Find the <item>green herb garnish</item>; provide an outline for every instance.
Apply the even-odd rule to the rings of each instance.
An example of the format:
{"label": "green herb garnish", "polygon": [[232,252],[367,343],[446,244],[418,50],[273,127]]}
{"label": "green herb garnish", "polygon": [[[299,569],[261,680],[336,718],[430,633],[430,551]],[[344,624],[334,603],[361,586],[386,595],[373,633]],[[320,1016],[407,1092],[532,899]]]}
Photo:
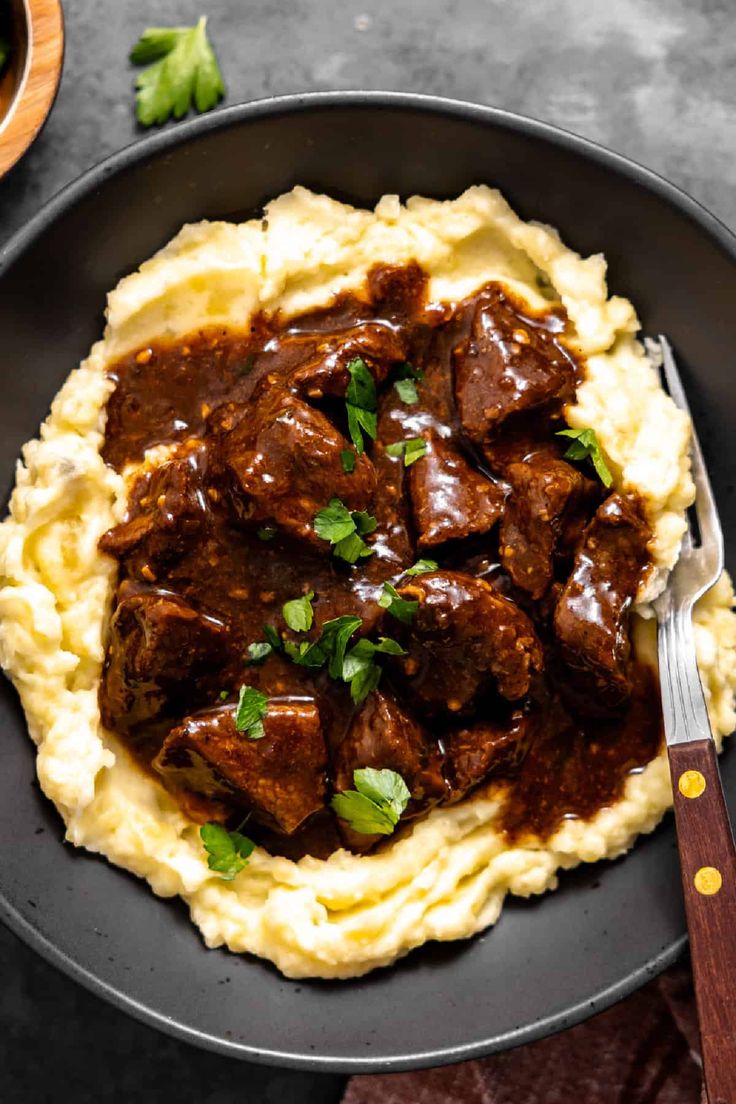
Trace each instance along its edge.
{"label": "green herb garnish", "polygon": [[280,635],[272,625],[263,625],[263,632],[266,639],[274,651],[279,651],[282,646],[282,641]]}
{"label": "green herb garnish", "polygon": [[320,667],[329,662],[329,673],[334,679],[342,678],[343,662],[349,637],[361,626],[361,619],[356,616],[344,615],[324,622],[319,640],[312,642],[302,642],[299,646],[287,641],[284,652],[298,665],[313,667]]}
{"label": "green herb garnish", "polygon": [[419,559],[413,566],[404,572],[405,575],[414,576],[438,570],[439,566],[437,562],[429,559]]}
{"label": "green herb garnish", "polygon": [[597,474],[605,487],[610,487],[614,480],[605,459],[595,431],[591,428],[567,429],[558,431],[556,435],[572,438],[572,443],[564,454],[563,458],[578,461],[590,458]]}
{"label": "green herb garnish", "polygon": [[227,690],[222,690],[219,694],[219,700],[222,701],[228,700],[227,699],[229,695],[229,691]]}
{"label": "green herb garnish", "polygon": [[350,684],[351,696],[355,704],[361,704],[365,699],[377,686],[383,669],[374,661],[377,654],[406,655],[405,651],[394,639],[380,636],[378,644],[366,639],[360,640],[345,656],[342,666],[342,679]]}
{"label": "green herb garnish", "polygon": [[249,666],[257,666],[262,664],[274,650],[272,644],[268,642],[255,642],[248,645],[248,650],[249,659],[246,664]]}
{"label": "green herb garnish", "polygon": [[404,456],[404,466],[409,467],[427,453],[428,447],[426,442],[422,437],[417,437],[394,443],[387,446],[385,450],[387,454],[393,457]]}
{"label": "green herb garnish", "polygon": [[355,358],[346,367],[351,378],[346,391],[346,405],[349,434],[358,454],[362,454],[365,448],[363,433],[375,441],[377,433],[377,399],[375,381],[362,358]]}
{"label": "green herb garnish", "polygon": [[256,845],[251,840],[237,831],[229,831],[219,824],[210,822],[200,827],[200,837],[208,856],[208,869],[218,872],[224,880],[232,880],[246,865]]}
{"label": "green herb garnish", "polygon": [[364,511],[350,512],[338,498],[332,498],[328,505],[316,514],[314,520],[314,529],[318,536],[334,545],[333,554],[351,564],[356,563],[358,559],[372,555],[373,551],[361,537],[374,531],[377,526],[376,519]]}
{"label": "green herb garnish", "polygon": [[314,613],[311,602],[314,598],[314,592],[310,591],[302,597],[288,601],[282,607],[283,616],[289,628],[296,632],[306,632],[312,627]]}
{"label": "green herb garnish", "polygon": [[265,734],[263,722],[268,706],[268,696],[255,688],[244,684],[240,689],[238,703],[235,716],[235,727],[237,731],[245,733],[249,739],[261,739]]}
{"label": "green herb garnish", "polygon": [[349,449],[341,451],[340,455],[343,471],[347,474],[351,474],[354,472],[356,463],[356,453]]}
{"label": "green herb garnish", "polygon": [[347,822],[354,831],[368,835],[376,834],[391,835],[410,799],[410,792],[400,774],[388,769],[363,768],[354,771],[353,776],[356,789],[333,795],[331,806],[338,816]]}
{"label": "green herb garnish", "polygon": [[390,583],[384,583],[382,595],[378,600],[378,605],[403,623],[410,623],[418,610],[419,604],[417,600],[404,600]]}
{"label": "green herb garnish", "polygon": [[402,402],[408,405],[414,405],[418,403],[419,398],[416,386],[413,380],[409,379],[395,380],[394,387]]}
{"label": "green herb garnish", "polygon": [[420,381],[424,379],[424,371],[417,369],[409,362],[404,362],[395,373],[395,378],[394,387],[401,401],[409,405],[415,405],[419,400],[417,389],[415,381]]}
{"label": "green herb garnish", "polygon": [[178,120],[189,111],[193,103],[198,112],[204,112],[215,106],[225,92],[220,68],[206,33],[206,19],[203,15],[194,27],[147,28],[131,51],[130,59],[134,64],[147,66],[138,76],[136,82],[136,111],[138,120],[144,127],[164,123],[172,114]]}
{"label": "green herb garnish", "polygon": [[275,527],[264,526],[257,528],[256,534],[259,539],[265,542],[272,540],[276,536],[277,530]]}

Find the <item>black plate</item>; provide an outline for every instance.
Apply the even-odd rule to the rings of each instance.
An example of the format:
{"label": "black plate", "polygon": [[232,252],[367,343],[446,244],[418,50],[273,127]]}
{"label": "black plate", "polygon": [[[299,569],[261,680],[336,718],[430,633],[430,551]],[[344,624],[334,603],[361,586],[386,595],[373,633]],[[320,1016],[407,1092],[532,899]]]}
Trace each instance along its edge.
{"label": "black plate", "polygon": [[[20,444],[35,434],[59,385],[101,332],[105,292],[170,238],[185,220],[239,217],[299,182],[359,204],[372,204],[384,191],[451,198],[476,181],[497,184],[520,214],[555,224],[570,245],[585,254],[604,250],[610,264],[610,287],[634,300],[647,331],[669,333],[679,356],[718,494],[729,549],[736,519],[732,481],[736,403],[731,364],[736,343],[736,240],[715,219],[671,185],[624,159],[551,127],[491,109],[425,97],[380,93],[337,93],[285,98],[235,107],[154,136],[102,163],[54,199],[0,255],[0,472],[8,488]],[[577,1022],[628,993],[674,960],[685,940],[674,835],[670,821],[624,859],[563,875],[559,892],[528,902],[510,900],[497,927],[469,942],[421,948],[393,967],[354,982],[287,982],[266,962],[205,949],[181,902],[156,900],[145,885],[103,861],[61,845],[62,823],[34,782],[34,754],[14,693],[3,684],[0,703],[3,757],[0,773],[0,913],[12,929],[58,966],[119,1007],[193,1043],[252,1060],[333,1070],[392,1070],[454,1061],[524,1043]],[[736,797],[736,756],[726,756],[723,781]]]}

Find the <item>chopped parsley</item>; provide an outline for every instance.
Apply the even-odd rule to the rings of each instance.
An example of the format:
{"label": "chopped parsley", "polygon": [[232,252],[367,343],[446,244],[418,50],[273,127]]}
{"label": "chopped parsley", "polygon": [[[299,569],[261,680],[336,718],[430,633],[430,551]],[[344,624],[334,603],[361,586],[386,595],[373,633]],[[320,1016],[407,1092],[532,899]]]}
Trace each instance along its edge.
{"label": "chopped parsley", "polygon": [[571,438],[572,442],[564,454],[565,459],[579,461],[589,457],[597,474],[605,487],[610,487],[613,481],[613,477],[607,464],[596,434],[592,428],[585,428],[581,429],[567,429],[558,431],[556,435]]}
{"label": "chopped parsley", "polygon": [[354,472],[356,463],[356,453],[349,449],[341,450],[340,456],[343,470],[346,474],[351,474]]}
{"label": "chopped parsley", "polygon": [[295,663],[304,667],[321,668],[327,665],[330,677],[348,683],[354,701],[359,705],[377,685],[381,676],[381,669],[374,658],[378,655],[405,655],[405,651],[395,640],[385,637],[380,637],[378,643],[362,638],[347,652],[349,640],[362,624],[361,617],[345,615],[324,622],[320,636],[316,641],[303,641],[299,644],[289,641],[284,642],[284,653]]}
{"label": "chopped parsley", "polygon": [[355,770],[353,774],[355,789],[333,795],[331,806],[338,816],[347,822],[354,831],[367,835],[379,834],[386,835],[392,834],[410,799],[410,792],[401,775],[389,769],[364,768]]}
{"label": "chopped parsley", "polygon": [[282,607],[283,616],[289,628],[296,632],[306,632],[311,628],[313,621],[313,615],[312,601],[314,597],[314,591],[311,591],[299,598],[288,601]]}
{"label": "chopped parsley", "polygon": [[136,82],[136,112],[139,123],[145,127],[164,123],[172,114],[177,119],[181,118],[194,106],[198,112],[204,112],[214,107],[224,94],[224,84],[217,60],[206,33],[206,19],[203,15],[194,27],[147,28],[131,51],[130,59],[134,64],[147,66],[138,76]]}
{"label": "chopped parsley", "polygon": [[362,358],[354,358],[346,367],[351,378],[346,391],[346,406],[349,434],[358,454],[362,454],[365,449],[363,434],[375,441],[377,433],[377,399],[375,381]]}
{"label": "chopped parsley", "polygon": [[227,699],[229,695],[229,691],[227,690],[222,690],[219,695],[219,700],[222,701],[228,700]]}
{"label": "chopped parsley", "polygon": [[231,880],[246,866],[256,844],[238,831],[229,831],[220,824],[209,822],[200,827],[200,837],[208,856],[207,860],[209,869],[218,872],[224,880]]}
{"label": "chopped parsley", "polygon": [[280,650],[282,646],[282,641],[277,631],[270,625],[264,625],[263,628],[264,635],[274,651]]}
{"label": "chopped parsley", "polygon": [[240,689],[238,702],[235,717],[235,727],[238,732],[243,732],[250,739],[261,739],[265,734],[263,722],[268,706],[268,696],[255,688],[244,684]]}
{"label": "chopped parsley", "polygon": [[416,385],[413,380],[407,379],[395,381],[394,388],[402,402],[408,405],[414,405],[418,403],[419,398]]}
{"label": "chopped parsley", "polygon": [[361,704],[365,699],[377,686],[381,676],[382,670],[375,660],[376,654],[405,655],[405,651],[394,639],[380,636],[378,644],[364,638],[359,641],[345,656],[342,666],[342,679],[350,685],[351,697],[356,704]]}
{"label": "chopped parsley", "polygon": [[411,623],[418,609],[419,603],[415,600],[404,600],[390,583],[384,583],[382,595],[378,600],[378,605],[403,623]]}
{"label": "chopped parsley", "polygon": [[257,666],[262,664],[274,650],[273,645],[268,642],[255,642],[248,645],[248,652],[249,658],[247,662],[247,666]]}
{"label": "chopped parsley", "polygon": [[404,456],[404,466],[409,467],[427,453],[428,449],[426,441],[422,437],[417,437],[394,443],[387,446],[385,450],[387,454],[394,457]]}
{"label": "chopped parsley", "polygon": [[402,402],[408,405],[414,405],[419,402],[419,398],[415,381],[421,381],[424,377],[424,371],[417,369],[409,362],[405,362],[396,372],[395,377],[394,388]]}
{"label": "chopped parsley", "polygon": [[259,539],[265,542],[272,540],[275,536],[277,531],[275,527],[266,526],[258,527],[256,534]]}
{"label": "chopped parsley", "polygon": [[376,529],[377,525],[376,519],[364,511],[350,512],[338,498],[332,498],[327,507],[319,511],[314,517],[314,530],[321,539],[328,541],[334,546],[332,554],[354,565],[358,559],[372,555],[373,551],[362,538]]}
{"label": "chopped parsley", "polygon": [[415,576],[438,570],[438,563],[430,559],[419,559],[412,567],[407,569],[404,574],[411,576]]}

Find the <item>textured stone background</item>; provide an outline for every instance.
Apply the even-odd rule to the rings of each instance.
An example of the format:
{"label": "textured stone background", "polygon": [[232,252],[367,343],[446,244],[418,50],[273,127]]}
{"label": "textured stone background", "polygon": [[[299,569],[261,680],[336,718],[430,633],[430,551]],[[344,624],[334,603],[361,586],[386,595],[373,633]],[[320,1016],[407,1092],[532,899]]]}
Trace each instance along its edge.
{"label": "textured stone background", "polygon": [[[736,229],[736,9],[726,0],[155,0],[65,0],[67,53],[60,93],[46,130],[23,162],[0,185],[0,245],[52,194],[92,164],[139,137],[132,110],[133,73],[126,60],[127,51],[145,25],[191,23],[206,9],[228,87],[227,103],[287,92],[341,88],[379,88],[439,93],[495,105],[541,118],[596,140],[638,160],[679,184]],[[171,1099],[180,1104],[290,1104],[338,1101],[342,1079],[266,1070],[190,1049],[133,1022],[65,979],[0,928],[0,1099],[6,1104],[37,1104],[61,1097],[79,1104],[146,1104]]]}

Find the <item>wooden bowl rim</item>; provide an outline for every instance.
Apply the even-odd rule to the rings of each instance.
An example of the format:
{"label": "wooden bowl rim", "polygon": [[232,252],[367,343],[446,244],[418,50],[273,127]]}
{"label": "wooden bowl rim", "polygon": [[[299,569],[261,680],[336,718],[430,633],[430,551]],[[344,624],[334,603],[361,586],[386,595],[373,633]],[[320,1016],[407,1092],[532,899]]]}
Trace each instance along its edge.
{"label": "wooden bowl rim", "polygon": [[0,123],[0,178],[15,165],[37,137],[51,109],[57,93],[62,70],[64,50],[64,18],[60,0],[23,0],[28,42],[24,69],[14,97],[5,116]]}

